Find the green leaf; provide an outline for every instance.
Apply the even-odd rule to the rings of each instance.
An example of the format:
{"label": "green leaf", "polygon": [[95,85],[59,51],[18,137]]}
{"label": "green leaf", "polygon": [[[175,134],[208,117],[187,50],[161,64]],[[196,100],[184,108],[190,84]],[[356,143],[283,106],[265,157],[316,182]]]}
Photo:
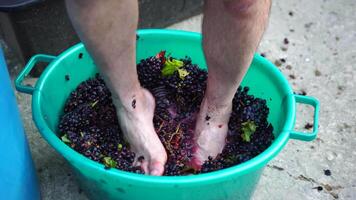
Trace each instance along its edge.
{"label": "green leaf", "polygon": [[180,79],[184,80],[184,79],[188,74],[189,76],[189,72],[187,70],[183,69],[178,69],[178,72]]}
{"label": "green leaf", "polygon": [[81,137],[84,137],[85,133],[84,135],[84,132],[80,132]]}
{"label": "green leaf", "polygon": [[162,75],[164,76],[168,76],[173,75],[175,71],[176,71],[184,65],[183,61],[182,61],[175,59],[167,59],[162,70]]}
{"label": "green leaf", "polygon": [[248,121],[243,123],[242,124],[242,132],[241,136],[243,140],[243,141],[248,142],[250,142],[252,134],[254,134],[257,128],[256,124],[252,121]]}
{"label": "green leaf", "polygon": [[64,134],[61,138],[61,140],[65,143],[70,143],[72,142],[68,139],[67,134]]}
{"label": "green leaf", "polygon": [[166,64],[162,70],[162,75],[165,76],[169,76],[173,75],[176,70],[174,67],[175,66],[166,66]]}
{"label": "green leaf", "polygon": [[104,157],[103,160],[105,166],[111,168],[115,168],[117,166],[117,162],[110,157]]}
{"label": "green leaf", "polygon": [[124,146],[120,143],[117,145],[118,151],[121,151],[123,147]]}

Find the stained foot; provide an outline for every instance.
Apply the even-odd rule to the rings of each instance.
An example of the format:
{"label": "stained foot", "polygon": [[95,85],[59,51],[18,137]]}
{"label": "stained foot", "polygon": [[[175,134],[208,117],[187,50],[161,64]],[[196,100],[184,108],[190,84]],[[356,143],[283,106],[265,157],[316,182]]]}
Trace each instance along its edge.
{"label": "stained foot", "polygon": [[130,101],[126,101],[126,105],[123,105],[119,100],[114,98],[114,103],[117,109],[118,117],[121,128],[126,139],[130,145],[132,151],[136,153],[135,165],[140,165],[146,174],[154,175],[158,176],[163,174],[167,156],[166,152],[153,126],[153,117],[155,105],[155,101],[152,95],[146,89],[142,89],[130,97]]}
{"label": "stained foot", "polygon": [[228,122],[231,114],[232,104],[228,105],[223,105],[215,106],[209,102],[205,97],[203,100],[197,120],[195,131],[195,141],[196,147],[194,151],[194,156],[193,160],[192,165],[195,169],[200,169],[204,161],[210,156],[214,158],[220,153],[221,153],[225,145],[225,141],[228,129]]}

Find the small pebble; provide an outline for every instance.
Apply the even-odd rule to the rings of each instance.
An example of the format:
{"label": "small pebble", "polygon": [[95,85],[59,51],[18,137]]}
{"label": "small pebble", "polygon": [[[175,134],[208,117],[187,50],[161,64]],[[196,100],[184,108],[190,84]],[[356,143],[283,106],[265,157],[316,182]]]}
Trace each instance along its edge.
{"label": "small pebble", "polygon": [[303,26],[308,29],[309,28],[313,25],[313,22],[309,22],[311,23],[307,23]]}
{"label": "small pebble", "polygon": [[275,60],[274,64],[278,67],[280,67],[282,64],[283,63],[279,60]]}
{"label": "small pebble", "polygon": [[313,124],[307,123],[304,127],[305,129],[309,129],[313,128]]}
{"label": "small pebble", "polygon": [[331,192],[329,193],[336,199],[340,198],[339,197],[337,193]]}
{"label": "small pebble", "polygon": [[324,174],[327,176],[331,176],[331,171],[329,169],[325,169],[327,170],[324,170]]}
{"label": "small pebble", "polygon": [[294,92],[294,94],[301,95],[305,96],[307,94],[305,90],[301,90],[300,92]]}
{"label": "small pebble", "polygon": [[316,186],[318,187],[314,187],[313,189],[317,189],[318,191],[322,191],[323,189],[323,187],[321,186]]}
{"label": "small pebble", "polygon": [[335,159],[335,154],[332,152],[327,152],[326,160],[327,159],[329,161],[331,161]]}
{"label": "small pebble", "polygon": [[332,187],[328,184],[323,185],[324,187],[327,191],[331,191],[332,189]]}
{"label": "small pebble", "polygon": [[285,45],[289,44],[289,42],[288,38],[284,38],[284,41],[283,39],[284,44],[287,44]]}
{"label": "small pebble", "polygon": [[315,74],[315,76],[321,76],[321,72],[320,71],[316,69],[314,72]]}
{"label": "small pebble", "polygon": [[287,65],[286,68],[286,69],[291,70],[292,68],[292,66],[291,65]]}
{"label": "small pebble", "polygon": [[292,79],[295,79],[296,78],[295,75],[291,74],[288,76]]}
{"label": "small pebble", "polygon": [[342,91],[345,90],[346,87],[345,86],[339,85],[338,88],[338,90]]}

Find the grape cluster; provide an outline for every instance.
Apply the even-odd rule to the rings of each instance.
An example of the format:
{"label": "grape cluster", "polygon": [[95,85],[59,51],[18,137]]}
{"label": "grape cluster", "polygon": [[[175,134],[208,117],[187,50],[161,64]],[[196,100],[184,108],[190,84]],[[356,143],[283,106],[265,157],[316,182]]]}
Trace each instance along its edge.
{"label": "grape cluster", "polygon": [[[265,101],[248,94],[249,87],[239,87],[233,99],[233,108],[229,123],[228,135],[226,139],[226,144],[222,152],[215,158],[210,157],[203,164],[200,170],[193,169],[190,164],[193,158],[194,144],[194,128],[197,114],[206,88],[207,72],[202,70],[187,57],[181,60],[183,64],[182,69],[186,70],[189,74],[183,77],[176,71],[167,77],[162,74],[166,59],[163,51],[156,55],[140,61],[137,65],[137,72],[140,83],[152,93],[156,100],[156,104],[153,122],[156,131],[167,152],[168,158],[165,168],[164,175],[173,176],[204,173],[223,169],[246,161],[256,156],[270,146],[274,138],[272,125],[267,120],[269,110]],[[64,107],[64,114],[61,118],[59,125],[60,138],[70,147],[93,160],[104,164],[106,168],[115,168],[136,173],[143,173],[142,168],[133,166],[136,154],[130,150],[129,144],[125,141],[118,122],[116,111],[111,99],[111,95],[102,78],[97,76],[81,83],[70,95]],[[249,137],[242,137],[245,132],[251,129]],[[250,129],[246,129],[246,124],[250,124]]]}
{"label": "grape cluster", "polygon": [[155,57],[148,57],[150,58],[142,59],[137,65],[137,69],[138,77],[142,86],[150,90],[154,88],[158,85],[162,85],[161,72],[163,67],[163,63],[162,59]]}
{"label": "grape cluster", "polygon": [[[203,98],[206,86],[207,75],[206,71],[204,71],[197,66],[196,64],[192,64],[190,59],[188,58],[184,59],[185,68],[189,73],[190,74],[183,79],[184,80],[180,80],[179,86],[176,91],[176,99],[180,100],[179,104],[183,110],[181,111],[185,112],[189,112],[188,113],[197,108],[199,108],[201,102]],[[174,78],[178,80],[177,74],[175,74]]]}
{"label": "grape cluster", "polygon": [[130,149],[128,144],[124,140],[117,120],[116,111],[111,99],[111,95],[103,80],[97,74],[96,77],[88,80],[80,84],[71,94],[65,105],[64,114],[61,118],[58,128],[61,135],[61,139],[65,142],[72,148],[78,152],[91,159],[105,164],[106,168],[115,167],[122,170],[138,173],[143,173],[141,168],[133,166],[135,155]]}
{"label": "grape cluster", "polygon": [[110,104],[111,98],[110,100],[110,95],[111,95],[108,89],[105,85],[103,80],[101,78],[100,79],[98,74],[96,74],[96,78],[92,79],[90,79],[80,84],[76,89],[76,90],[71,93],[69,99],[68,99],[64,109],[64,112],[68,113],[68,112],[72,111],[77,107],[80,105],[88,103],[93,103],[97,101],[103,104]]}

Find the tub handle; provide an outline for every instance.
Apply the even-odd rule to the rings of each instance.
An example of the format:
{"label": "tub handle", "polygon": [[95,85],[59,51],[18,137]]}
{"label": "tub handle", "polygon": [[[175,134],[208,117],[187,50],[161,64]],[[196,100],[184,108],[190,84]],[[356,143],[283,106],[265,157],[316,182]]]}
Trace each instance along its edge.
{"label": "tub handle", "polygon": [[32,57],[31,58],[25,66],[24,68],[16,78],[15,81],[15,86],[17,90],[18,91],[23,93],[32,94],[35,89],[35,87],[26,85],[23,85],[22,83],[24,79],[31,71],[35,65],[39,62],[45,62],[50,63],[57,57],[55,56],[41,54],[37,54]]}
{"label": "tub handle", "polygon": [[305,141],[311,141],[315,139],[317,135],[319,118],[319,102],[316,98],[308,96],[296,95],[294,95],[294,97],[296,101],[296,103],[298,103],[310,105],[314,107],[314,115],[313,120],[314,118],[313,127],[313,131],[311,132],[301,132],[292,130],[290,133],[290,138]]}

